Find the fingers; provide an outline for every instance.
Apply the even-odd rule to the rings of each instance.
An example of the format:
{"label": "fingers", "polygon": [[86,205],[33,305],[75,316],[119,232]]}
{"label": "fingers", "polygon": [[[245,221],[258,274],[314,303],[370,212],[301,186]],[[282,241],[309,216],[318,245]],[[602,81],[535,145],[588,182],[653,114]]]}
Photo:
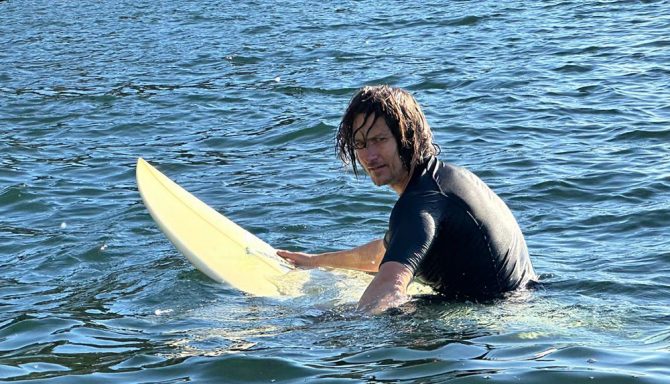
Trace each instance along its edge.
{"label": "fingers", "polygon": [[277,255],[285,259],[291,263],[296,266],[305,267],[312,267],[312,255],[304,253],[287,251],[285,250],[277,250]]}
{"label": "fingers", "polygon": [[286,260],[291,263],[291,264],[296,265],[295,261],[291,258],[291,252],[284,250],[276,250],[276,254],[282,258]]}
{"label": "fingers", "polygon": [[277,250],[277,255],[281,257],[286,259],[291,260],[295,259],[296,257],[300,257],[300,254],[295,252],[292,252],[284,250]]}

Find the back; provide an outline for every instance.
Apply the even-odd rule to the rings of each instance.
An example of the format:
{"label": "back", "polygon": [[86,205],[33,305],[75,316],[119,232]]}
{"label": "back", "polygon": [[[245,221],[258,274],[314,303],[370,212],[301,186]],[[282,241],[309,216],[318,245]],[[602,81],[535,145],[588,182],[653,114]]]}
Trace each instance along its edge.
{"label": "back", "polygon": [[416,169],[406,189],[392,211],[387,237],[387,253],[383,261],[400,261],[411,267],[417,275],[438,291],[450,296],[463,296],[477,298],[493,297],[516,288],[535,276],[523,235],[512,213],[503,201],[478,177],[464,168],[441,162],[433,157]]}

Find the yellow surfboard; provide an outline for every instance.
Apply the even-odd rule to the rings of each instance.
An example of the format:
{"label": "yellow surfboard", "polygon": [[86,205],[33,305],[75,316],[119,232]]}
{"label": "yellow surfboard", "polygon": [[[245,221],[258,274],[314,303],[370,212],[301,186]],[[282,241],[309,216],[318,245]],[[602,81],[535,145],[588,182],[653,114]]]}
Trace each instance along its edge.
{"label": "yellow surfboard", "polygon": [[284,277],[292,268],[289,263],[280,258],[273,247],[236,224],[201,201],[171,180],[140,157],[135,168],[138,188],[145,205],[158,226],[181,253],[199,270],[214,280],[220,282],[225,282],[242,291],[256,296],[273,297],[299,294],[295,292],[287,292],[282,286]]}

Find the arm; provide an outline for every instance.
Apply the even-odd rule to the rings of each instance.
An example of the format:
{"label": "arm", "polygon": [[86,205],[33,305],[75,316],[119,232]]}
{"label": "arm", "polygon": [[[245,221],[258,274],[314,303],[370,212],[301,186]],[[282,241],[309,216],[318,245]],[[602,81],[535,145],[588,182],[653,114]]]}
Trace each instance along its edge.
{"label": "arm", "polygon": [[412,271],[406,266],[397,262],[386,262],[380,267],[378,272],[361,297],[358,304],[358,309],[374,314],[380,313],[390,308],[399,306],[406,302],[409,298],[406,292],[407,288],[413,277]]}
{"label": "arm", "polygon": [[358,270],[368,272],[377,272],[380,264],[385,252],[385,248],[382,240],[378,239],[361,246],[348,250],[315,254],[311,254],[278,250],[276,254],[290,261],[297,266],[308,267],[326,267]]}

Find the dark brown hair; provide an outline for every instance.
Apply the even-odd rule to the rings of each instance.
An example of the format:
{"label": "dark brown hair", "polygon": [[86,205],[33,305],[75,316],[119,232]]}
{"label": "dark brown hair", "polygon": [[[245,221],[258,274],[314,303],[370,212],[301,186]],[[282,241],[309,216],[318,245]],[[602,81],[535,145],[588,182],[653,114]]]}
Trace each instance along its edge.
{"label": "dark brown hair", "polygon": [[[439,146],[433,143],[433,135],[425,117],[418,103],[413,96],[403,89],[384,85],[377,86],[367,86],[361,89],[353,96],[341,121],[336,138],[337,154],[345,164],[351,164],[354,174],[358,174],[356,162],[355,144],[354,140],[356,132],[364,126],[371,116],[374,120],[380,117],[384,118],[397,143],[400,157],[405,168],[409,170],[415,165],[422,162],[431,156],[439,154],[440,150]],[[364,114],[363,122],[360,127],[353,127],[354,119],[360,114]]]}

